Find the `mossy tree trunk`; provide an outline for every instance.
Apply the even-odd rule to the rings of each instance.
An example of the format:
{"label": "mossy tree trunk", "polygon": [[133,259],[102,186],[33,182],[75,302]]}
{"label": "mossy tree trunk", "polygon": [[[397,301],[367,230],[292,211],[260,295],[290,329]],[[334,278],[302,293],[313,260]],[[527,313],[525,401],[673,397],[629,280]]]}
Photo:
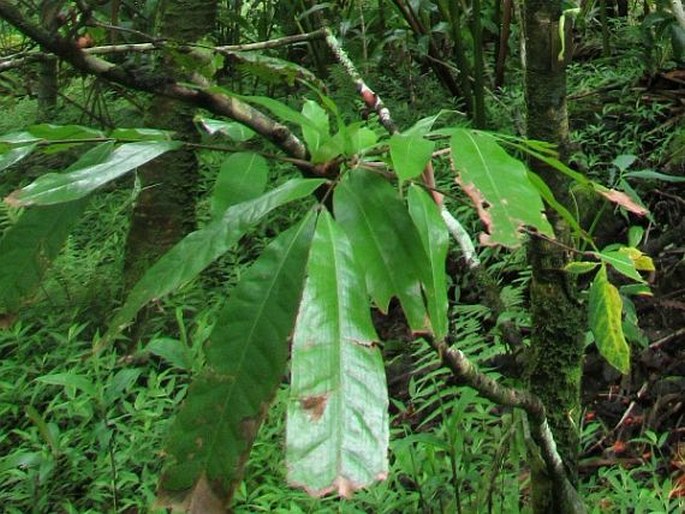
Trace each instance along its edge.
{"label": "mossy tree trunk", "polygon": [[[563,244],[570,244],[568,226],[551,212],[547,213],[555,229],[557,243],[534,237],[529,246],[529,258],[532,266],[531,303],[533,329],[528,374],[531,391],[540,397],[546,408],[549,422],[571,482],[576,485],[579,442],[578,426],[580,410],[580,390],[583,352],[584,316],[575,295],[575,286],[563,269],[570,257]],[[525,90],[527,110],[527,137],[559,144],[560,156],[564,159],[568,142],[568,124],[566,98],[565,60],[570,53],[569,44],[565,46],[567,55],[560,55],[562,44],[559,34],[559,22],[562,10],[562,0],[526,0],[524,5],[525,57]],[[571,506],[565,505],[549,479],[545,469],[532,466],[533,513],[558,513],[571,512]],[[534,169],[549,185],[557,198],[565,204],[568,199],[568,185],[562,175],[539,163],[530,163]]]}
{"label": "mossy tree trunk", "polygon": [[[194,152],[186,148],[165,155],[138,169],[138,175],[143,186],[135,206],[126,248],[125,267],[126,285],[129,289],[141,276],[147,267],[178,241],[194,227],[196,188],[198,181],[198,165]],[[176,0],[160,2],[161,8],[159,35],[176,41],[189,42],[197,41],[214,28],[217,5],[216,0]],[[145,117],[145,124],[150,127],[167,129],[175,132],[177,138],[192,142],[198,136],[192,120],[194,110],[182,104],[169,99],[158,97],[150,102]],[[180,70],[172,60],[168,58],[157,65],[156,73],[161,76],[170,72],[176,76],[184,73],[191,74],[192,70]]]}

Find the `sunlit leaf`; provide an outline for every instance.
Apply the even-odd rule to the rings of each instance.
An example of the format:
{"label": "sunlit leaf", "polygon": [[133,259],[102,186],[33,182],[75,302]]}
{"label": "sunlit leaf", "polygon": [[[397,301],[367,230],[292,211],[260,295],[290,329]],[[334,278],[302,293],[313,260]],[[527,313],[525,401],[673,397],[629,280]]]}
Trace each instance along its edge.
{"label": "sunlit leaf", "polygon": [[121,140],[146,141],[167,141],[172,139],[173,132],[164,130],[145,128],[115,128],[109,135],[110,138]]}
{"label": "sunlit leaf", "polygon": [[554,236],[553,230],[543,213],[544,208],[540,195],[528,178],[526,169],[523,163],[507,154],[496,142],[494,138],[486,133],[457,129],[451,139],[452,156],[458,173],[457,181],[472,200],[488,233],[481,235],[481,243],[485,245],[501,245],[514,248],[522,243],[522,228],[529,226],[550,237]]}
{"label": "sunlit leaf", "polygon": [[375,303],[383,312],[387,312],[390,299],[398,296],[412,331],[426,330],[426,312],[421,293],[421,282],[430,282],[430,264],[417,231],[404,203],[399,199],[396,190],[383,178],[361,170],[351,170],[336,188],[334,196],[334,209],[336,218],[352,242],[359,261],[364,264],[367,287]]}
{"label": "sunlit leaf", "polygon": [[598,272],[590,289],[588,312],[589,318],[589,324],[595,338],[595,342],[600,353],[612,366],[624,374],[628,373],[630,368],[630,349],[624,337],[622,326],[622,301],[618,291],[608,280],[606,270],[603,265]]}
{"label": "sunlit leaf", "polygon": [[282,380],[288,355],[287,339],[292,331],[303,287],[306,262],[314,226],[314,216],[310,215],[305,221],[278,236],[244,274],[221,311],[206,350],[207,367],[190,387],[188,395],[172,427],[166,448],[169,458],[161,480],[160,497],[168,504],[191,503],[198,492],[215,497],[221,503],[228,503],[240,478],[243,466],[267,408]]}
{"label": "sunlit leaf", "polygon": [[410,136],[399,134],[394,134],[389,141],[390,154],[395,172],[401,180],[410,180],[420,175],[431,157],[435,146],[434,142],[427,140],[420,136]]}
{"label": "sunlit leaf", "polygon": [[23,159],[32,153],[36,149],[37,145],[35,144],[30,144],[13,148],[7,148],[4,152],[0,153],[0,171],[2,171]]}
{"label": "sunlit leaf", "polygon": [[388,466],[387,450],[389,437],[387,388],[380,350],[372,343],[378,339],[372,324],[362,269],[355,259],[351,244],[342,230],[326,211],[319,216],[307,267],[308,275],[293,337],[291,395],[289,400],[286,439],[286,454],[289,483],[305,488],[312,495],[321,496],[333,490],[347,498],[356,490],[387,476]]}
{"label": "sunlit leaf", "polygon": [[228,155],[223,162],[216,179],[212,194],[211,203],[212,215],[219,218],[227,208],[238,203],[255,198],[265,190],[267,182],[269,168],[265,159],[259,155],[251,152],[241,152]]}
{"label": "sunlit leaf", "polygon": [[49,173],[40,177],[31,184],[19,190],[15,191],[4,200],[13,206],[48,205],[75,200],[85,196],[97,188],[111,181],[148,162],[162,154],[179,147],[180,143],[168,141],[151,141],[123,144],[113,151],[101,162],[62,173]]}
{"label": "sunlit leaf", "polygon": [[325,181],[309,179],[293,179],[279,187],[253,200],[234,205],[228,209],[221,218],[190,234],[178,243],[155,263],[132,289],[124,305],[115,316],[105,337],[101,341],[100,346],[106,344],[149,301],[160,298],[191,280],[216,259],[230,249],[250,226],[256,223],[273,210],[287,203],[301,198],[310,194]]}
{"label": "sunlit leaf", "polygon": [[426,192],[419,187],[414,185],[409,188],[408,197],[409,212],[419,233],[425,250],[429,258],[431,281],[424,285],[428,302],[428,309],[434,336],[438,339],[443,339],[448,333],[448,322],[447,313],[448,309],[447,282],[445,267],[449,241],[449,234],[436,204]]}

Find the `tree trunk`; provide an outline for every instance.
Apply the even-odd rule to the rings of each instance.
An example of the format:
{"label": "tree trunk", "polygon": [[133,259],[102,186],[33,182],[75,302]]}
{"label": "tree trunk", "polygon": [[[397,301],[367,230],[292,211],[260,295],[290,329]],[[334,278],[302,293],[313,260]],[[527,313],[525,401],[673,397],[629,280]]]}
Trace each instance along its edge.
{"label": "tree trunk", "polygon": [[[137,200],[127,241],[125,263],[126,284],[128,289],[134,284],[148,267],[194,227],[194,207],[198,174],[198,164],[192,150],[185,149],[169,153],[138,169],[138,173],[143,189]],[[213,29],[216,15],[216,0],[176,0],[163,2],[161,17],[161,35],[177,41],[194,42]],[[177,138],[192,141],[198,137],[192,121],[193,111],[180,103],[160,97],[150,101],[145,118],[145,124],[152,127],[173,130]],[[162,74],[176,68],[175,63],[168,60],[158,65],[158,73]]]}
{"label": "tree trunk", "polygon": [[[529,246],[529,256],[533,273],[531,286],[532,338],[528,374],[531,391],[540,397],[545,406],[550,426],[571,481],[574,485],[577,481],[577,466],[579,443],[578,425],[580,410],[580,389],[582,369],[584,318],[575,294],[575,286],[563,269],[570,258],[562,245],[534,237]],[[525,90],[527,110],[527,134],[529,138],[548,141],[559,145],[560,157],[564,160],[568,141],[568,125],[566,99],[565,59],[570,54],[569,33],[567,33],[566,55],[560,55],[562,47],[559,34],[559,21],[562,9],[562,0],[526,0],[524,7],[525,61]],[[533,513],[557,513],[572,512],[572,506],[564,504],[548,477],[545,469],[532,467]],[[534,171],[541,175],[561,202],[566,203],[568,199],[568,185],[562,175],[537,162],[531,164]],[[552,212],[547,212],[559,243],[570,244],[568,227]]]}

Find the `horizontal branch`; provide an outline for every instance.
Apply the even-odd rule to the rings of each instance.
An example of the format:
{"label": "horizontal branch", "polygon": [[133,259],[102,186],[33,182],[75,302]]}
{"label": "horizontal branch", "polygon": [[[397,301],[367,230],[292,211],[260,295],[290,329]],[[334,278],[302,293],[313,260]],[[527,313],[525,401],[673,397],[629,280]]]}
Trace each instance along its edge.
{"label": "horizontal branch", "polygon": [[[140,91],[177,100],[199,108],[205,109],[215,114],[228,117],[249,127],[274,144],[290,157],[302,161],[308,160],[308,153],[305,146],[289,128],[279,123],[250,105],[229,95],[202,87],[178,82],[172,77],[151,76],[133,69],[116,65],[83,50],[72,41],[68,41],[60,36],[51,34],[29,21],[9,0],[0,0],[0,17],[47,50],[84,73],[91,75]],[[308,163],[298,165],[299,169],[307,174],[320,174],[319,168]]]}
{"label": "horizontal branch", "polygon": [[576,490],[568,479],[563,462],[558,452],[554,438],[547,421],[544,405],[538,397],[528,392],[513,388],[504,386],[478,370],[474,363],[470,361],[462,351],[448,346],[445,342],[426,337],[430,345],[439,355],[444,366],[451,370],[455,377],[460,380],[466,385],[476,390],[482,396],[498,404],[522,409],[527,415],[531,431],[531,435],[538,447],[548,473],[568,508],[564,512],[579,514],[585,513],[586,509]]}

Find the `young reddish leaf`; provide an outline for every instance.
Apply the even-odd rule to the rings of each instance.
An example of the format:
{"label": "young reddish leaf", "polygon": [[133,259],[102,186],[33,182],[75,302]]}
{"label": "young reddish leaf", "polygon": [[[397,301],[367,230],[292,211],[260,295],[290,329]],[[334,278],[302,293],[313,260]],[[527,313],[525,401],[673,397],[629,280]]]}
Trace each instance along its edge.
{"label": "young reddish leaf", "polygon": [[590,327],[594,335],[597,348],[607,362],[622,373],[627,374],[630,368],[630,348],[625,339],[622,326],[622,301],[618,290],[608,280],[605,266],[601,266],[590,289],[588,311]]}
{"label": "young reddish leaf", "polygon": [[629,196],[626,193],[612,189],[608,189],[602,186],[593,183],[593,186],[596,191],[610,201],[617,204],[631,212],[640,216],[646,215],[649,211],[644,206],[640,205]]}

